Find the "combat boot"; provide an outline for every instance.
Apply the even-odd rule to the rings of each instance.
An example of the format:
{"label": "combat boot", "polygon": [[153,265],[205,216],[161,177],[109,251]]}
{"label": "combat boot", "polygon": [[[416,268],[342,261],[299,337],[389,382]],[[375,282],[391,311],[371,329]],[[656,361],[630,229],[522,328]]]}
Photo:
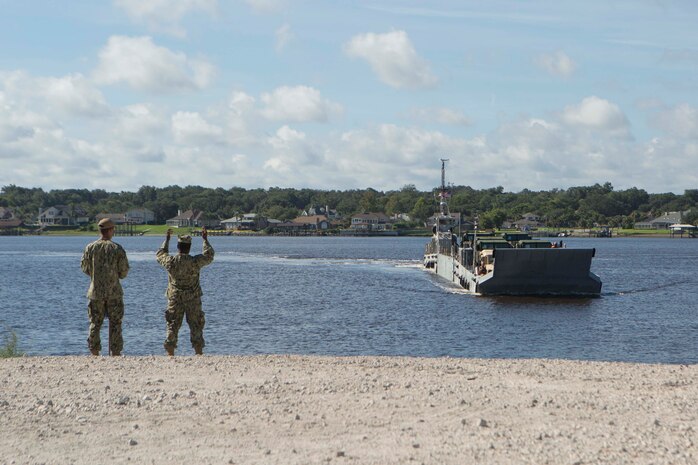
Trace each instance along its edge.
{"label": "combat boot", "polygon": [[100,353],[98,349],[95,349],[91,348],[90,351],[93,356],[99,356]]}
{"label": "combat boot", "polygon": [[121,354],[121,352],[119,351],[112,351],[111,355],[114,356],[120,356]]}
{"label": "combat boot", "polygon": [[174,356],[175,354],[175,350],[174,348],[169,346],[165,346],[165,349],[169,357],[170,356]]}
{"label": "combat boot", "polygon": [[203,347],[200,345],[194,345],[193,347],[196,355],[203,355]]}

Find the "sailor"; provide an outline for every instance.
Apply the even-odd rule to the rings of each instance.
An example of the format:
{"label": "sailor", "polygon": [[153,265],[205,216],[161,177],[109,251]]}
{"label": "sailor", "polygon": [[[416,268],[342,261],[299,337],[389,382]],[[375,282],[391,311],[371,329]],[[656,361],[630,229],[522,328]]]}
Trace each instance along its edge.
{"label": "sailor", "polygon": [[203,250],[202,254],[194,256],[189,255],[192,239],[189,235],[178,236],[177,246],[179,253],[171,257],[168,251],[172,230],[168,229],[165,240],[156,255],[157,261],[168,271],[168,286],[166,294],[169,302],[165,314],[167,329],[164,347],[168,355],[173,356],[177,346],[178,334],[185,314],[190,330],[190,337],[191,343],[197,355],[202,355],[205,344],[203,333],[205,322],[205,314],[202,309],[201,299],[202,293],[199,280],[201,268],[212,263],[214,256],[214,251],[207,239],[207,231],[204,226],[201,234],[203,241]]}
{"label": "sailor", "polygon": [[81,270],[90,277],[90,285],[87,294],[88,300],[88,316],[90,323],[88,341],[88,347],[93,356],[99,355],[101,348],[100,331],[105,315],[109,320],[109,351],[111,355],[116,356],[120,355],[123,349],[122,322],[124,312],[123,295],[120,279],[124,279],[128,274],[129,266],[125,251],[121,245],[111,241],[114,234],[114,224],[110,219],[106,218],[99,221],[100,239],[87,245],[84,251],[81,261]]}

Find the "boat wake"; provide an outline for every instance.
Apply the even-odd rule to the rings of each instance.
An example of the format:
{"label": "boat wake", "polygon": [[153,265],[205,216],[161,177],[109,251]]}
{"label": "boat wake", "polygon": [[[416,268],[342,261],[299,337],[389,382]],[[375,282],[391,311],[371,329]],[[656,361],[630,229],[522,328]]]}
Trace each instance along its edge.
{"label": "boat wake", "polygon": [[649,287],[634,289],[609,292],[605,292],[600,295],[605,296],[616,296],[631,295],[640,293],[651,292],[655,292],[658,290],[669,288],[674,288],[678,285],[687,284],[695,284],[695,280],[685,279],[686,280],[675,281],[669,282],[662,284]]}

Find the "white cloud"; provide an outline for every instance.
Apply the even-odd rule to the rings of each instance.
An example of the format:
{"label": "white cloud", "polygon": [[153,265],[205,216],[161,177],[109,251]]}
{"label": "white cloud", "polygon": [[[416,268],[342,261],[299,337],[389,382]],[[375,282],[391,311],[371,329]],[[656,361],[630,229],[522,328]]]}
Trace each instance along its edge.
{"label": "white cloud", "polygon": [[381,81],[395,88],[406,88],[411,89],[431,86],[436,84],[437,78],[431,73],[428,63],[417,54],[406,32],[402,31],[395,31],[382,34],[367,33],[354,36],[345,46],[345,52],[350,56],[365,59],[370,65]]}
{"label": "white cloud", "polygon": [[461,112],[449,108],[441,107],[430,107],[426,108],[415,108],[410,111],[409,116],[418,121],[428,123],[436,123],[452,125],[467,126],[471,125],[472,123],[471,119],[466,116]]}
{"label": "white cloud", "polygon": [[105,116],[109,113],[110,109],[103,95],[89,80],[79,73],[58,78],[54,77],[34,77],[20,71],[0,74],[0,88],[4,88],[16,99],[20,99],[33,107],[42,108],[43,113],[51,113],[63,116],[77,116],[90,117]]}
{"label": "white cloud", "polygon": [[217,0],[114,0],[115,5],[123,9],[131,19],[137,22],[144,23],[154,30],[168,33],[182,37],[186,35],[186,31],[178,23],[187,15],[199,11],[214,15],[217,9]]}
{"label": "white cloud", "polygon": [[292,172],[302,174],[303,168],[318,164],[321,160],[321,153],[307,137],[305,133],[293,129],[285,125],[276,131],[274,135],[268,138],[268,144],[271,149],[271,155],[264,163],[264,168],[282,174],[288,174]]}
{"label": "white cloud", "polygon": [[285,23],[277,29],[275,33],[276,37],[276,49],[279,53],[283,51],[289,43],[294,37],[294,35],[289,24]]}
{"label": "white cloud", "polygon": [[302,122],[326,122],[332,117],[341,113],[342,106],[323,98],[317,89],[306,86],[282,86],[269,93],[262,93],[261,100],[266,107],[260,111],[264,117],[270,120],[277,121]]}
{"label": "white cloud", "polygon": [[162,161],[164,157],[162,146],[167,137],[168,119],[165,112],[147,104],[134,104],[120,109],[115,116],[115,120],[108,130],[108,139],[111,145],[121,152],[130,156],[138,157],[139,161]]}
{"label": "white cloud", "polygon": [[188,58],[185,54],[174,52],[164,47],[156,45],[150,37],[139,37],[111,36],[106,45],[99,53],[99,63],[93,74],[95,81],[101,84],[110,84],[125,83],[134,88],[142,91],[165,92],[182,89],[203,88],[207,86],[213,78],[214,70],[213,66],[206,61]]}
{"label": "white cloud", "polygon": [[629,133],[629,123],[627,118],[618,106],[604,99],[599,98],[595,96],[584,98],[579,104],[566,106],[562,114],[562,118],[564,122],[571,126],[586,128],[605,132],[619,136],[627,136]]}
{"label": "white cloud", "polygon": [[214,144],[220,142],[223,132],[222,128],[208,122],[197,112],[188,112],[178,111],[172,117],[172,130],[175,142],[182,144],[203,145]]}
{"label": "white cloud", "polygon": [[88,116],[98,116],[108,113],[109,108],[104,97],[100,91],[94,87],[81,73],[61,78],[46,78],[39,80],[39,90],[45,95],[47,102],[55,108],[64,113]]}
{"label": "white cloud", "polygon": [[698,139],[698,109],[686,103],[683,103],[661,111],[652,118],[653,125],[664,131],[665,133],[675,137],[690,139]]}
{"label": "white cloud", "polygon": [[562,51],[557,51],[553,53],[541,54],[535,59],[535,63],[541,68],[553,76],[567,78],[574,74],[577,67],[576,63],[565,53]]}

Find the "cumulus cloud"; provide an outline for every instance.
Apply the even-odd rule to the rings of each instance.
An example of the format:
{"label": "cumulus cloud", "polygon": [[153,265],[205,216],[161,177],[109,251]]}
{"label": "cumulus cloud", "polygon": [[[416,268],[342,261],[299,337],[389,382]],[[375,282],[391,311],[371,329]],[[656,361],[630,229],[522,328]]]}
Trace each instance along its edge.
{"label": "cumulus cloud", "polygon": [[409,113],[410,117],[418,121],[428,123],[436,123],[463,126],[468,126],[472,124],[471,119],[464,115],[462,112],[448,108],[442,107],[429,107],[427,108],[413,108]]}
{"label": "cumulus cloud", "polygon": [[567,78],[574,74],[577,67],[576,63],[565,53],[562,51],[557,51],[553,53],[542,54],[535,58],[535,62],[539,67],[553,76]]}
{"label": "cumulus cloud", "polygon": [[264,117],[270,120],[277,121],[302,122],[327,122],[332,116],[342,113],[342,106],[323,98],[317,89],[306,86],[282,86],[269,93],[262,93],[261,100],[265,106],[261,112]]}
{"label": "cumulus cloud", "polygon": [[294,35],[289,24],[284,24],[275,31],[276,38],[276,49],[279,53],[283,51],[289,43],[294,37]]}
{"label": "cumulus cloud", "polygon": [[175,142],[182,144],[205,144],[216,143],[220,141],[223,134],[222,128],[208,122],[197,112],[188,112],[178,111],[172,117],[172,130]]}
{"label": "cumulus cloud", "polygon": [[698,138],[698,109],[686,103],[682,103],[673,107],[663,110],[656,114],[651,120],[654,126],[664,131],[665,133],[674,137],[690,139],[694,140]]}
{"label": "cumulus cloud", "polygon": [[601,131],[619,136],[627,136],[629,133],[629,123],[627,118],[621,109],[617,105],[606,100],[595,96],[591,96],[584,99],[578,104],[565,107],[562,116],[563,121],[569,125],[573,126]]}
{"label": "cumulus cloud", "polygon": [[431,72],[428,63],[417,54],[406,32],[402,31],[393,31],[385,34],[366,33],[355,36],[344,46],[345,51],[349,56],[363,59],[368,62],[381,81],[393,87],[412,89],[436,85],[437,79]]}
{"label": "cumulus cloud", "polygon": [[139,37],[111,36],[106,45],[99,53],[99,63],[93,74],[95,81],[101,84],[110,84],[125,83],[137,90],[159,92],[168,92],[174,90],[204,88],[211,82],[215,71],[211,64],[203,60],[189,58],[185,54],[174,52],[164,47],[156,45],[150,36]]}
{"label": "cumulus cloud", "polygon": [[185,29],[181,27],[179,23],[186,15],[201,11],[209,14],[214,15],[217,9],[217,0],[114,0],[115,5],[124,10],[131,19],[140,23],[145,23],[149,28],[182,37],[186,35]]}
{"label": "cumulus cloud", "polygon": [[44,112],[54,113],[63,116],[81,116],[88,117],[105,116],[109,113],[110,109],[102,93],[94,86],[92,82],[79,73],[62,77],[33,77],[21,71],[0,74],[0,86],[15,97],[34,106],[40,106]]}

